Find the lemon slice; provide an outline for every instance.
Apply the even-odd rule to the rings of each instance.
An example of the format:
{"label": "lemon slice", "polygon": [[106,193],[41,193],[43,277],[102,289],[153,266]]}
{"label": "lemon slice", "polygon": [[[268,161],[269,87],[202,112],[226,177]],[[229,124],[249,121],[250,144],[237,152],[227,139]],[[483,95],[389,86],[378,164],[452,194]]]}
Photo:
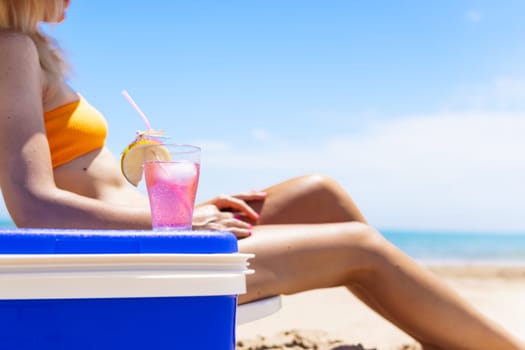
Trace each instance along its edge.
{"label": "lemon slice", "polygon": [[[147,161],[169,161],[171,158],[170,154],[167,148],[163,146],[161,142],[144,138],[140,138],[132,143],[122,152],[121,159],[121,169],[122,173],[128,182],[135,186],[141,181],[143,173],[143,163]],[[159,146],[157,147],[150,147],[152,146]]]}

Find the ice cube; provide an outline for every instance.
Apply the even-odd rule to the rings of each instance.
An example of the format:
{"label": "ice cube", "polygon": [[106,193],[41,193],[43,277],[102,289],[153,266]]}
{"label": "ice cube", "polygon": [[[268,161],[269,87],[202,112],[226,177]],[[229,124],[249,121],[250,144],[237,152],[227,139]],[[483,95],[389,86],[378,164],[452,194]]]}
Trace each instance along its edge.
{"label": "ice cube", "polygon": [[197,175],[197,169],[196,165],[192,162],[188,161],[181,161],[179,162],[173,163],[172,168],[170,172],[173,177],[177,179],[175,180],[180,183],[188,183],[194,181]]}

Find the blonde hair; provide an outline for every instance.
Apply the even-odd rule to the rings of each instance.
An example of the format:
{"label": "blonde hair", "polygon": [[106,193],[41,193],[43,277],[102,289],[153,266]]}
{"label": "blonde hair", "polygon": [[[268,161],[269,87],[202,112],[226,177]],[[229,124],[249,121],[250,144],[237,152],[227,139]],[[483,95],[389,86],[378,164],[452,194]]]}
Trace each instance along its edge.
{"label": "blonde hair", "polygon": [[5,29],[23,33],[29,36],[33,41],[38,51],[40,64],[43,69],[49,76],[53,80],[62,78],[66,69],[66,65],[61,57],[62,53],[54,41],[40,29],[40,23],[45,21],[54,22],[59,21],[64,11],[64,0],[0,0],[0,29]]}

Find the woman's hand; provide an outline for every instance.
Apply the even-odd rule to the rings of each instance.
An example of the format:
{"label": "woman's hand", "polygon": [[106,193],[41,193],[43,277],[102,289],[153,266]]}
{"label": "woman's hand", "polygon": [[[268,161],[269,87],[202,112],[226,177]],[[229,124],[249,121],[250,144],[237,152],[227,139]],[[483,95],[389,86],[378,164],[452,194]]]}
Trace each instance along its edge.
{"label": "woman's hand", "polygon": [[206,204],[197,206],[195,209],[193,217],[193,230],[214,230],[227,231],[233,233],[238,238],[245,238],[250,236],[252,226],[251,224],[238,219],[232,212],[221,212],[218,207],[212,204]]}
{"label": "woman's hand", "polygon": [[197,206],[195,209],[193,219],[193,228],[197,230],[205,230],[203,229],[230,231],[239,238],[244,238],[250,236],[252,225],[256,223],[260,216],[246,201],[263,201],[267,193],[254,191],[252,192],[239,194],[231,196],[223,195],[218,196]]}

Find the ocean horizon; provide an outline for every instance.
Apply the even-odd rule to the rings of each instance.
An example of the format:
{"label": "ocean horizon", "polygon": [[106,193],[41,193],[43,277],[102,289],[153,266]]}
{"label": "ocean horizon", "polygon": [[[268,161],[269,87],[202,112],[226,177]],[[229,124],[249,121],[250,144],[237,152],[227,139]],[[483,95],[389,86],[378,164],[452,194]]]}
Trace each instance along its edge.
{"label": "ocean horizon", "polygon": [[[525,266],[525,232],[480,232],[421,230],[380,229],[381,233],[391,242],[408,255],[421,263],[428,265],[481,265],[504,266]],[[16,227],[10,219],[1,218],[0,223],[0,229],[12,229]]]}
{"label": "ocean horizon", "polygon": [[414,259],[424,264],[437,266],[448,265],[480,265],[503,266],[520,266],[525,267],[525,232],[480,232],[417,230],[381,230],[382,234],[391,242]]}

